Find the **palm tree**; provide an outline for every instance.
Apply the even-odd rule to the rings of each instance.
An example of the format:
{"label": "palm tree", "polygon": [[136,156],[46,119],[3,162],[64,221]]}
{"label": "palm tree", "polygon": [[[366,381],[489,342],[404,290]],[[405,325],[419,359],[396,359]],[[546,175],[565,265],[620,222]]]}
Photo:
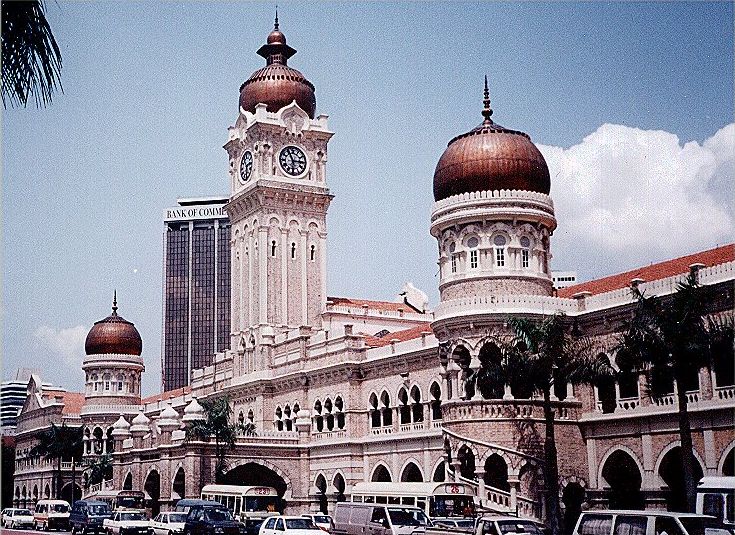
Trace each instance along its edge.
{"label": "palm tree", "polygon": [[89,471],[89,477],[86,483],[86,487],[100,483],[103,481],[111,479],[113,474],[113,463],[111,455],[107,454],[96,457],[96,459],[89,461],[85,471]]}
{"label": "palm tree", "polygon": [[220,483],[226,470],[225,452],[229,449],[233,449],[237,435],[256,436],[255,425],[252,423],[231,423],[232,408],[228,397],[224,396],[211,400],[203,400],[202,405],[206,415],[206,419],[191,423],[186,430],[186,441],[196,438],[202,440],[209,440],[213,435],[215,439],[215,449],[217,462],[215,472],[215,482]]}
{"label": "palm tree", "polygon": [[[546,503],[552,535],[561,533],[559,507],[559,481],[557,451],[555,440],[554,413],[552,394],[555,385],[591,383],[602,377],[615,375],[615,372],[610,363],[593,358],[592,343],[588,338],[569,333],[564,314],[556,314],[539,320],[523,318],[509,318],[508,323],[515,335],[510,341],[503,344],[505,356],[500,372],[509,385],[516,385],[529,394],[535,392],[541,392],[545,425],[544,454],[544,466],[546,486]],[[496,373],[488,376],[494,381],[499,380]]]}
{"label": "palm tree", "polygon": [[697,378],[700,368],[711,365],[713,354],[713,346],[724,337],[732,340],[732,315],[708,319],[708,304],[714,296],[712,288],[699,285],[696,274],[690,273],[688,277],[677,284],[676,292],[669,298],[663,299],[645,295],[636,287],[631,288],[635,301],[632,316],[628,322],[617,347],[617,359],[620,366],[645,372],[648,390],[652,396],[657,397],[671,393],[674,380],[677,386],[678,415],[687,510],[694,511],[695,486],[693,448],[686,390],[685,386]]}
{"label": "palm tree", "polygon": [[83,437],[82,427],[68,427],[64,421],[60,427],[53,423],[50,428],[41,432],[38,436],[39,442],[30,451],[31,456],[41,456],[48,460],[56,460],[57,466],[54,475],[54,480],[53,485],[55,489],[54,494],[58,500],[61,495],[61,463],[63,459],[78,459],[82,457]]}
{"label": "palm tree", "polygon": [[25,107],[32,94],[38,107],[44,106],[50,102],[56,89],[62,90],[60,79],[62,64],[61,52],[45,16],[45,4],[42,0],[18,1],[2,0],[1,4],[2,18],[2,97],[4,108],[8,99],[11,106],[21,105]]}

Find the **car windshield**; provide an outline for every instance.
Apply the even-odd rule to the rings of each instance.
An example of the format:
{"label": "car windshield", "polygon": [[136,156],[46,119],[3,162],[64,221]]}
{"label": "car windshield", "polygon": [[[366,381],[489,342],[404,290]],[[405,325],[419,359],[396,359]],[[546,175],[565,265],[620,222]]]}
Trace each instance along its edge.
{"label": "car windshield", "polygon": [[504,535],[514,533],[519,534],[538,535],[542,535],[536,525],[530,522],[518,521],[499,521],[498,524],[501,534]]}
{"label": "car windshield", "polygon": [[125,521],[143,521],[145,520],[145,516],[141,513],[133,512],[129,512],[131,513],[121,513],[120,516],[120,520]]}
{"label": "car windshield", "polygon": [[421,522],[415,517],[414,512],[409,510],[403,509],[393,508],[389,508],[388,511],[390,518],[393,525],[402,526],[420,526]]}
{"label": "car windshield", "polygon": [[703,517],[680,517],[679,519],[687,531],[689,535],[733,535],[733,530],[726,527],[718,519]]}
{"label": "car windshield", "polygon": [[100,504],[101,505],[89,505],[88,508],[89,513],[93,515],[110,515],[110,510],[108,506]]}
{"label": "car windshield", "polygon": [[285,519],[286,529],[319,530],[312,522],[310,519],[304,518],[297,519]]}
{"label": "car windshield", "polygon": [[17,516],[32,516],[32,513],[27,509],[19,509],[21,510],[17,510],[15,514]]}
{"label": "car windshield", "polygon": [[64,513],[68,512],[69,508],[68,505],[64,504],[54,504],[52,507],[52,511],[60,513]]}
{"label": "car windshield", "polygon": [[168,519],[170,523],[182,523],[186,521],[186,516],[188,516],[184,513],[175,513],[170,515],[169,514]]}
{"label": "car windshield", "polygon": [[232,515],[229,510],[223,509],[210,509],[205,512],[205,519],[209,521],[229,521],[233,520]]}
{"label": "car windshield", "polygon": [[316,515],[313,517],[315,522],[322,523],[330,523],[330,519],[328,516],[322,515]]}

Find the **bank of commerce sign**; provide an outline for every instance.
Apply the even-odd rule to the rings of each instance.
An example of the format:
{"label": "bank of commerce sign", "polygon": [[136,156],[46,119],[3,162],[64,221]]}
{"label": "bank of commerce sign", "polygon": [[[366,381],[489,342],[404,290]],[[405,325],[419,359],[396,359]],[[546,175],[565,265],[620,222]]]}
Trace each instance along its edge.
{"label": "bank of commerce sign", "polygon": [[209,205],[202,205],[182,206],[170,208],[164,210],[164,222],[168,222],[182,220],[199,220],[210,219],[229,218],[224,208],[224,204],[218,205]]}

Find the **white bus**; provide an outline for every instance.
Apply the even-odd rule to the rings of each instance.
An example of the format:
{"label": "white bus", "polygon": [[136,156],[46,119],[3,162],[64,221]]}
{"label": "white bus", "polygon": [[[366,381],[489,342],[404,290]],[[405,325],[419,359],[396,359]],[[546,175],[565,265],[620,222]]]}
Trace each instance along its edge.
{"label": "white bus", "polygon": [[249,486],[210,484],[203,487],[201,494],[201,499],[220,502],[228,508],[238,520],[244,523],[249,529],[267,517],[282,512],[281,501],[275,488],[264,486]]}
{"label": "white bus", "polygon": [[431,518],[466,517],[475,517],[475,491],[470,485],[459,482],[428,483],[398,482],[371,482],[369,483],[356,483],[353,487],[351,493],[351,501],[357,503],[373,503],[393,505],[414,506],[421,508]]}

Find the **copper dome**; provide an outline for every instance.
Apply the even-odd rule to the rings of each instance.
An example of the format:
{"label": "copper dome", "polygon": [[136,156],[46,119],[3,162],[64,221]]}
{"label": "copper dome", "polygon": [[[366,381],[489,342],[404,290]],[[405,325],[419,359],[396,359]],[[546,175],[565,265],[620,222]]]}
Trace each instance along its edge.
{"label": "copper dome", "polygon": [[266,104],[268,112],[275,112],[294,101],[308,114],[310,118],[314,118],[316,109],[315,87],[299,71],[287,66],[287,60],[297,52],[287,44],[285,36],[278,28],[278,19],[276,15],[274,30],[268,35],[267,43],[260,48],[257,53],[266,59],[266,66],[256,71],[241,85],[239,104],[242,109],[254,113],[256,105],[260,103]]}
{"label": "copper dome", "polygon": [[116,297],[113,301],[112,314],[104,319],[97,321],[87,335],[85,343],[85,351],[86,355],[103,354],[123,354],[140,356],[142,352],[142,340],[139,333],[133,324],[117,314]]}
{"label": "copper dome", "polygon": [[482,124],[467,133],[457,136],[449,142],[436,167],[433,184],[435,202],[456,194],[479,191],[505,190],[521,190],[538,192],[548,194],[550,190],[550,177],[547,165],[543,156],[526,133],[505,128],[493,122],[490,118],[492,114],[486,80],[485,89],[485,107],[483,111],[484,120]]}

